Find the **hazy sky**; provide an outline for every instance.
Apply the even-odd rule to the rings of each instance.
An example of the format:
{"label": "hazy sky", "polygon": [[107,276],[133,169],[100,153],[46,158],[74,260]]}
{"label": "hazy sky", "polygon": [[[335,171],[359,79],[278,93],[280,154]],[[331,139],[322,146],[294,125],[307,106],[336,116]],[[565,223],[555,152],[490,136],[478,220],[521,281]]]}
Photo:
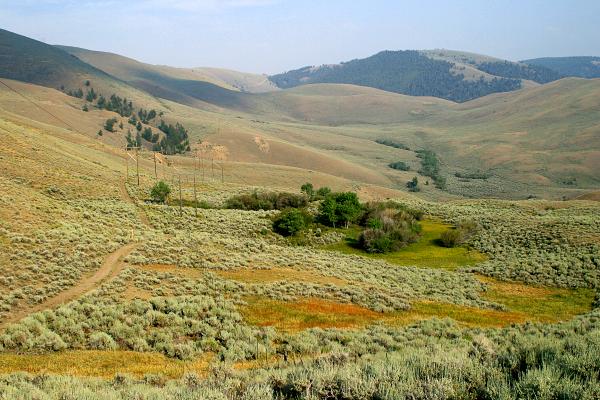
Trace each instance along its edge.
{"label": "hazy sky", "polygon": [[491,0],[418,1],[264,0],[33,0],[0,0],[0,27],[52,44],[61,44],[119,53],[145,62],[185,67],[204,66],[224,67],[251,72],[274,73],[309,65],[338,62],[368,56],[382,50],[446,48],[476,52],[513,60],[546,56],[585,55],[600,55],[600,0],[495,1]]}

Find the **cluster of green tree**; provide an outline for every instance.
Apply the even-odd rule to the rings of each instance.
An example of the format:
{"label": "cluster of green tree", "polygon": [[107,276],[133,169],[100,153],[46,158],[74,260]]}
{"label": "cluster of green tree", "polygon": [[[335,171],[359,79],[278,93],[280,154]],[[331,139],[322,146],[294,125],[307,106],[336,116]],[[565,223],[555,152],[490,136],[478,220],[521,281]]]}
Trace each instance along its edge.
{"label": "cluster of green tree", "polygon": [[401,161],[397,161],[389,164],[388,165],[390,168],[403,171],[406,171],[410,170],[410,166],[405,163],[406,162]]}
{"label": "cluster of green tree", "polygon": [[423,149],[416,151],[417,155],[421,162],[421,168],[419,171],[421,174],[432,178],[436,187],[443,190],[446,186],[446,179],[440,173],[440,163],[436,153],[430,150]]}
{"label": "cluster of green tree", "polygon": [[251,210],[281,210],[289,208],[300,208],[305,207],[308,203],[306,196],[282,192],[278,193],[274,192],[262,192],[254,191],[253,193],[237,195],[226,200],[224,207],[228,209]]}
{"label": "cluster of green tree", "polygon": [[169,155],[172,154],[180,154],[190,150],[188,131],[179,123],[174,124],[176,125],[168,124],[161,120],[158,128],[165,134],[160,141],[153,146],[153,150]]}
{"label": "cluster of green tree", "polygon": [[142,108],[143,109],[139,109],[137,114],[139,118],[142,123],[147,124],[151,122],[157,116],[157,112],[153,109],[152,109],[148,111]]}
{"label": "cluster of green tree", "polygon": [[361,248],[370,253],[385,253],[399,250],[409,244],[418,241],[421,230],[421,226],[418,221],[422,219],[423,215],[421,211],[413,210],[394,202],[385,202],[383,203],[370,203],[364,206],[364,209],[360,224],[365,228],[360,234],[358,240],[358,244]]}
{"label": "cluster of green tree", "polygon": [[491,173],[484,171],[477,170],[479,171],[462,173],[460,172],[456,172],[455,175],[457,178],[466,179],[480,179],[485,180],[491,177]]}
{"label": "cluster of green tree", "polygon": [[316,190],[312,184],[307,182],[301,186],[301,191],[308,197],[309,201],[321,200],[331,193],[331,189],[328,187],[322,187]]}
{"label": "cluster of green tree", "polygon": [[406,185],[410,192],[418,192],[422,189],[421,188],[419,184],[418,177],[414,176],[412,180],[407,182]]}
{"label": "cluster of green tree", "polygon": [[306,210],[297,208],[289,208],[282,211],[273,221],[273,230],[283,236],[292,236],[297,234],[303,230],[313,222],[313,217]]}
{"label": "cluster of green tree", "polygon": [[541,66],[522,64],[506,61],[498,61],[494,62],[486,62],[478,64],[477,68],[482,71],[493,75],[506,78],[531,80],[542,84],[554,81],[562,78],[562,75],[548,68]]}
{"label": "cluster of green tree", "polygon": [[96,104],[99,109],[105,109],[108,111],[112,111],[117,113],[123,117],[128,117],[132,115],[133,111],[133,106],[132,102],[127,100],[126,98],[122,98],[112,93],[108,101],[104,96],[100,95],[99,96]]}
{"label": "cluster of green tree", "polygon": [[268,77],[271,81],[281,88],[288,88],[311,83],[344,83],[372,87],[388,91],[415,96],[433,96],[460,102],[466,101],[492,93],[509,91],[521,88],[521,83],[520,79],[504,78],[494,78],[490,80],[465,80],[463,74],[455,74],[452,70],[454,64],[446,61],[432,59],[417,51],[384,51],[367,58],[349,61],[335,66],[307,67]]}
{"label": "cluster of green tree", "polygon": [[114,125],[119,121],[115,118],[110,118],[106,120],[104,124],[104,129],[109,132],[114,132]]}
{"label": "cluster of green tree", "polygon": [[142,138],[139,132],[137,132],[135,138],[132,135],[132,134],[130,130],[128,130],[126,137],[127,142],[127,146],[130,148],[141,147],[142,145]]}
{"label": "cluster of green tree", "polygon": [[90,88],[87,92],[86,97],[86,101],[87,101],[91,103],[94,101],[98,98],[98,94],[95,92],[93,88]]}
{"label": "cluster of green tree", "polygon": [[141,134],[141,137],[145,140],[151,143],[157,143],[160,137],[161,136],[157,133],[153,133],[151,128],[150,127],[146,127]]}
{"label": "cluster of green tree", "polygon": [[331,192],[323,199],[319,207],[319,211],[316,220],[324,225],[333,227],[340,226],[344,226],[347,228],[349,224],[357,222],[362,215],[363,211],[363,207],[358,198],[357,194],[353,192]]}
{"label": "cluster of green tree", "polygon": [[376,139],[375,141],[376,143],[391,147],[397,148],[399,149],[410,150],[410,148],[404,144],[390,139]]}
{"label": "cluster of green tree", "polygon": [[80,88],[79,88],[75,90],[70,90],[66,91],[66,94],[73,97],[80,98],[80,99],[83,98],[83,90]]}
{"label": "cluster of green tree", "polygon": [[453,228],[451,228],[443,232],[440,237],[440,244],[445,247],[453,247],[460,246],[472,237],[477,231],[479,227],[475,222],[471,221],[463,221]]}
{"label": "cluster of green tree", "polygon": [[591,79],[596,78],[600,78],[600,57],[588,56],[576,56],[572,57],[548,57],[526,60],[521,62],[531,65],[539,66],[551,69],[561,76],[571,76]]}

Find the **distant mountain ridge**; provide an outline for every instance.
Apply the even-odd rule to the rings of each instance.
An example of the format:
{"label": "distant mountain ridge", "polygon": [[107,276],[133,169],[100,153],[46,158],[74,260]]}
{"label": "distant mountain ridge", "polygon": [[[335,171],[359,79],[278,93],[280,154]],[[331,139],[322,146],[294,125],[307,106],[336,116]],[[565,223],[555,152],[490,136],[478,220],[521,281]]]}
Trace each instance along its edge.
{"label": "distant mountain ridge", "polygon": [[268,77],[278,86],[283,89],[311,83],[342,83],[360,85],[413,96],[434,96],[458,102],[463,102],[492,93],[511,91],[524,87],[524,81],[530,81],[542,84],[561,79],[563,75],[543,66],[512,62],[474,54],[442,50],[419,51],[414,49],[401,51],[382,51],[370,57],[348,61],[333,65],[309,66]]}
{"label": "distant mountain ridge", "polygon": [[575,56],[573,57],[548,57],[525,60],[522,62],[527,64],[541,66],[555,71],[564,76],[568,76],[586,78],[600,78],[600,57],[588,56]]}

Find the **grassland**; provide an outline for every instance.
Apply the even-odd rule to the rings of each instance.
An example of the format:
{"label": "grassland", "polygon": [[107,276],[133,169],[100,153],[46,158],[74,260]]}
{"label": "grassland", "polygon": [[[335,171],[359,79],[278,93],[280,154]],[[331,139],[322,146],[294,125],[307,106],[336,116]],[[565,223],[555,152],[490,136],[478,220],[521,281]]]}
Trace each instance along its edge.
{"label": "grassland", "polygon": [[464,266],[472,265],[485,260],[485,256],[477,251],[463,247],[444,248],[440,243],[440,235],[452,226],[442,222],[430,220],[421,221],[422,229],[421,237],[418,242],[410,244],[399,251],[383,254],[366,252],[357,247],[357,239],[360,232],[357,228],[346,232],[346,239],[341,242],[324,246],[323,249],[338,251],[348,254],[353,254],[376,259],[384,260],[393,264],[408,266],[417,266],[431,268],[441,268],[451,270]]}
{"label": "grassland", "polygon": [[[75,100],[53,90],[13,83],[81,131],[70,130],[51,116],[35,112],[13,93],[0,92],[0,161],[0,397],[15,398],[202,398],[323,398],[326,392],[337,398],[476,398],[531,398],[537,397],[592,398],[599,392],[598,367],[600,317],[595,298],[600,282],[599,203],[592,201],[519,201],[481,200],[427,201],[397,189],[410,175],[378,168],[403,157],[418,168],[413,152],[379,145],[373,140],[404,131],[403,143],[414,149],[441,131],[439,127],[422,127],[424,134],[417,134],[405,126],[327,126],[293,120],[258,122],[223,111],[201,110],[165,102],[173,113],[197,128],[196,136],[227,144],[232,149],[256,148],[244,161],[216,160],[216,176],[208,162],[196,171],[198,199],[217,207],[207,210],[178,205],[180,175],[184,205],[192,202],[194,161],[187,157],[170,157],[171,165],[158,165],[157,175],[173,187],[171,206],[145,202],[156,179],[151,155],[144,152],[140,160],[140,186],[131,171],[126,180],[126,154],[117,148],[122,137],[95,138],[92,128],[105,116],[99,110],[84,114]],[[355,248],[337,232],[326,232],[301,246],[272,232],[272,219],[278,211],[242,211],[217,208],[230,196],[255,190],[296,191],[305,181],[339,190],[355,190],[363,201],[389,198],[425,212],[422,240],[390,255],[369,255]],[[481,229],[462,247],[447,249],[436,245],[442,231],[465,220],[476,220]],[[113,271],[79,293],[76,288],[103,268],[107,256],[124,249],[132,250]],[[287,160],[305,143],[311,149],[296,155],[316,160],[312,171],[299,160]],[[421,197],[448,196],[425,185]],[[343,232],[355,240],[356,229]],[[224,166],[224,183],[217,174]],[[589,95],[581,100],[594,105]]]}

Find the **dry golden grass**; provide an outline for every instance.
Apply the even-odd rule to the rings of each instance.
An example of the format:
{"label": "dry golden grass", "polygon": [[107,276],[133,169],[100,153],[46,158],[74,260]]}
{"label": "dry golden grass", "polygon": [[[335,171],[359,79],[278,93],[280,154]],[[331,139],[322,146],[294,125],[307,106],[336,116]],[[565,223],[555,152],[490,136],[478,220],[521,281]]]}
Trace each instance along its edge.
{"label": "dry golden grass", "polygon": [[218,271],[217,274],[225,278],[245,282],[251,283],[272,282],[283,281],[306,282],[328,284],[332,284],[340,286],[347,285],[347,281],[339,278],[326,276],[321,275],[313,271],[307,270],[297,270],[289,268],[257,269],[246,269],[240,269],[228,271]]}
{"label": "dry golden grass", "polygon": [[139,299],[146,300],[154,296],[153,295],[150,291],[149,291],[132,286],[128,286],[126,290],[121,295],[123,299],[128,300]]}
{"label": "dry golden grass", "polygon": [[202,375],[207,369],[212,355],[209,354],[197,360],[185,362],[169,358],[157,353],[144,353],[129,351],[66,351],[57,353],[37,354],[28,354],[0,353],[0,374],[12,373],[19,371],[34,374],[57,374],[75,376],[82,376],[106,378],[111,378],[117,373],[129,374],[133,376],[141,377],[146,374],[161,374],[168,378],[179,378],[187,371],[193,371]]}
{"label": "dry golden grass", "polygon": [[489,290],[481,295],[491,301],[505,305],[510,312],[525,314],[527,321],[551,323],[568,320],[579,314],[591,311],[595,293],[593,289],[565,289],[530,286],[519,283],[500,282],[488,277],[478,277],[489,285]]}
{"label": "dry golden grass", "polygon": [[149,265],[137,266],[138,268],[149,271],[163,273],[168,273],[182,276],[190,278],[199,278],[203,276],[206,270],[192,268],[180,267],[175,265],[159,264],[147,264]]}

